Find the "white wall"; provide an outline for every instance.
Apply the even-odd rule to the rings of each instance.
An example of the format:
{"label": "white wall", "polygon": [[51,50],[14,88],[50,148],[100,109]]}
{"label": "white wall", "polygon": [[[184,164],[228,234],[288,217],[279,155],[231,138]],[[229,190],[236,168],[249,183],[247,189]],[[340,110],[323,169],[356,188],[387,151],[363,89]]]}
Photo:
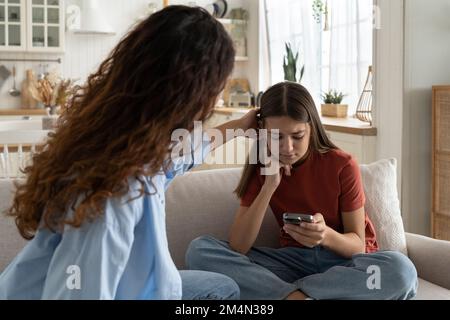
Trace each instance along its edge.
{"label": "white wall", "polygon": [[376,153],[377,159],[396,158],[398,162],[397,183],[399,194],[401,197],[402,179],[402,133],[403,111],[403,59],[404,55],[403,46],[403,15],[404,11],[403,6],[404,0],[375,0],[374,3],[379,9],[380,17],[380,24],[379,29],[374,29],[374,104],[374,124],[378,129]]}
{"label": "white wall", "polygon": [[[61,71],[62,75],[67,78],[79,79],[83,83],[89,74],[93,72],[106,57],[110,51],[133,24],[140,18],[145,11],[150,0],[99,0],[108,21],[118,33],[114,36],[84,35],[76,35],[66,32],[66,51],[64,55],[46,54],[0,53],[0,64],[4,64],[9,70],[13,66],[13,62],[2,62],[1,59],[13,58],[17,59],[31,58],[52,59],[62,57],[63,64],[50,63],[50,69],[55,68]],[[249,28],[254,34],[250,36],[248,49],[250,62],[236,62],[235,75],[249,77],[252,90],[258,91],[258,48],[257,33],[258,15],[257,4],[259,0],[228,0],[231,9],[242,6],[247,9],[251,10]],[[0,109],[20,108],[20,98],[9,97],[8,92],[12,85],[12,76],[0,90]],[[26,69],[33,69],[39,73],[39,63],[27,63],[21,62],[16,64],[18,76],[17,80],[18,86],[22,82]],[[169,4],[187,4],[191,1],[203,6],[212,2],[211,0],[171,0]],[[79,0],[66,0],[66,4],[79,3]],[[162,7],[162,1],[153,1]]]}
{"label": "white wall", "polygon": [[403,182],[403,212],[408,214],[408,230],[414,232],[426,235],[430,235],[431,181],[431,114],[432,100],[431,89],[433,85],[450,84],[450,1],[446,0],[405,0],[405,68],[404,109],[403,152],[404,156],[403,167],[404,177]]}

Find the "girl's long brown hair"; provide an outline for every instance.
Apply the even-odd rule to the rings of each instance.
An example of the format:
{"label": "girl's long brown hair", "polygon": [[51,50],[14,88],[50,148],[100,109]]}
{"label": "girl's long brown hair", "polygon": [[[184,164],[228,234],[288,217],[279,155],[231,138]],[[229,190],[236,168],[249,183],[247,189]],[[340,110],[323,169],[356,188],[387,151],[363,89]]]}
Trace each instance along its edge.
{"label": "girl's long brown hair", "polygon": [[[262,124],[267,117],[275,117],[286,116],[303,123],[308,123],[311,128],[311,134],[308,153],[313,152],[325,153],[332,149],[338,149],[328,137],[322,124],[316,107],[313,98],[305,87],[297,83],[291,82],[282,82],[271,87],[262,95],[259,106],[260,110],[259,118]],[[235,191],[238,197],[242,198],[245,194],[249,182],[259,164],[250,164],[248,157],[240,181]],[[258,143],[254,145],[257,147]]]}
{"label": "girl's long brown hair", "polygon": [[[205,120],[211,113],[218,96],[223,89],[234,65],[234,51],[232,42],[222,25],[203,9],[183,6],[168,6],[137,25],[125,36],[95,73],[90,76],[85,86],[79,88],[60,118],[58,129],[49,138],[41,152],[33,156],[33,163],[24,170],[27,177],[25,183],[18,185],[12,206],[6,213],[14,218],[22,237],[31,240],[41,225],[57,232],[66,224],[76,227],[103,214],[105,201],[110,197],[125,195],[129,191],[128,177],[135,177],[141,184],[140,196],[144,195],[144,182],[139,177],[159,174],[170,149],[172,131],[177,128],[193,129],[193,120]],[[74,209],[73,217],[67,218],[68,209]]]}

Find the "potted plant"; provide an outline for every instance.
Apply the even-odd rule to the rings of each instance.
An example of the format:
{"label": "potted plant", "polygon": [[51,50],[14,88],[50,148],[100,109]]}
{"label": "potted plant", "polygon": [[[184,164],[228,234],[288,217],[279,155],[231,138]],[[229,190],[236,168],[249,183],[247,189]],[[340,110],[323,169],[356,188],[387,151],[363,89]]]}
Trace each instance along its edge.
{"label": "potted plant", "polygon": [[322,116],[333,117],[343,118],[347,117],[348,108],[348,104],[341,104],[343,99],[346,95],[341,92],[336,91],[338,90],[331,90],[326,92],[322,95],[323,103],[321,106],[321,110]]}
{"label": "potted plant", "polygon": [[287,81],[297,82],[300,83],[303,77],[305,69],[305,68],[304,64],[301,68],[297,80],[297,69],[299,54],[298,52],[294,54],[294,53],[289,42],[285,44],[286,50],[286,54],[283,60],[284,78]]}

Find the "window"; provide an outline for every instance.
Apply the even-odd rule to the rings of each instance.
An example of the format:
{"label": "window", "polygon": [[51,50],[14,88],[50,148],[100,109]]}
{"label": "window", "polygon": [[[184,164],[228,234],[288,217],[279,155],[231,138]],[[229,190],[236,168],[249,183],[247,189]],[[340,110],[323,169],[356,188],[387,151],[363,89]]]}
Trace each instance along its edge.
{"label": "window", "polygon": [[372,63],[372,42],[373,0],[321,0],[328,9],[328,30],[324,30],[325,22],[325,15],[322,15],[321,22],[317,22],[313,15],[313,0],[265,0],[267,25],[267,39],[269,49],[270,79],[273,84],[284,80],[283,63],[283,58],[285,54],[285,43],[290,42],[293,48],[299,52],[299,65],[305,65],[305,73],[301,83],[309,89],[318,106],[321,102],[320,96],[323,92],[332,89],[344,92],[346,96],[343,103],[349,104],[349,114],[354,114],[367,76],[368,68]]}

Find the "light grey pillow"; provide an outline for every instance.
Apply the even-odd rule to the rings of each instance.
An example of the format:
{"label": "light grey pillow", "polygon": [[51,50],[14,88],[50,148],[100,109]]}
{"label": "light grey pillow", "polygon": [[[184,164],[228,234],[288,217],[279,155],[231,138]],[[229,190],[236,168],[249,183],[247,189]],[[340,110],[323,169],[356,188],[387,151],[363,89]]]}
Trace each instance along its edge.
{"label": "light grey pillow", "polygon": [[407,254],[406,240],[398,196],[397,185],[397,180],[396,159],[385,159],[366,165],[360,165],[360,167],[366,199],[365,209],[374,225],[380,250],[394,250]]}

